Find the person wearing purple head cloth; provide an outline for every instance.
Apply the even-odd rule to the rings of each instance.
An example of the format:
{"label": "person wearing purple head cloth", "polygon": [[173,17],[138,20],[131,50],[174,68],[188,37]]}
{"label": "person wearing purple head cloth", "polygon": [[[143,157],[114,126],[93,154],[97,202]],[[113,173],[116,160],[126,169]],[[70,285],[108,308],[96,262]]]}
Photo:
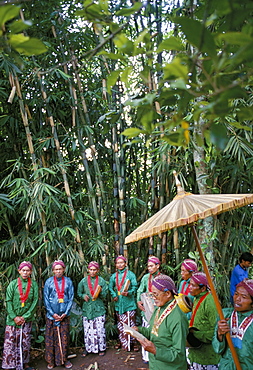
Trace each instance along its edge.
{"label": "person wearing purple head cloth", "polygon": [[189,355],[190,365],[189,369],[204,370],[213,370],[218,369],[218,365],[220,357],[214,350],[212,346],[212,339],[217,317],[217,311],[213,297],[209,291],[209,287],[206,275],[202,272],[196,272],[192,274],[190,281],[190,287],[189,292],[194,298],[191,320],[189,326],[189,332],[187,336],[187,341],[189,345]]}
{"label": "person wearing purple head cloth", "polygon": [[191,297],[193,301],[193,297],[190,296],[189,290],[190,286],[189,288],[190,281],[192,274],[198,270],[197,265],[195,261],[191,259],[186,259],[182,262],[181,266],[181,270],[182,282],[181,280],[178,291],[179,295],[180,293]]}
{"label": "person wearing purple head cloth", "polygon": [[105,355],[106,347],[105,318],[106,309],[102,299],[106,298],[108,291],[108,286],[106,281],[100,276],[98,276],[99,270],[99,264],[95,261],[91,261],[88,265],[88,275],[81,280],[78,285],[77,293],[82,302],[84,337],[84,346],[85,348],[82,357],[86,357],[90,353],[97,353],[101,356]]}
{"label": "person wearing purple head cloth", "polygon": [[70,318],[70,311],[73,303],[74,295],[74,289],[73,284],[70,278],[65,276],[65,264],[61,259],[53,262],[52,266],[53,276],[48,278],[45,283],[44,290],[44,302],[46,310],[46,321],[45,344],[45,357],[48,369],[63,365],[69,370],[72,366],[71,362],[67,360],[69,340]]}
{"label": "person wearing purple head cloth", "polygon": [[24,261],[18,266],[19,277],[11,282],[7,287],[6,296],[6,306],[7,312],[5,333],[2,366],[3,369],[13,369],[21,370],[25,369],[30,370],[35,369],[29,365],[31,341],[31,337],[32,321],[34,320],[35,312],[38,300],[38,286],[35,280],[31,280],[32,265],[29,261]]}
{"label": "person wearing purple head cloth", "polygon": [[[159,268],[161,263],[159,259],[160,258],[158,258],[154,256],[149,256],[147,265],[148,273],[146,274],[142,277],[140,285],[137,291],[137,304],[138,306],[141,311],[142,321],[142,326],[144,327],[148,327],[149,323],[145,315],[145,309],[143,303],[144,297],[147,297],[147,299],[151,300],[149,296],[151,295],[152,291],[152,282],[155,277],[160,274]],[[142,348],[142,357],[143,363],[148,363],[149,359],[149,353]]]}
{"label": "person wearing purple head cloth", "polygon": [[237,354],[242,370],[246,370],[253,369],[253,354],[252,350],[253,346],[253,280],[246,278],[237,285],[233,298],[234,306],[233,308],[227,308],[223,309],[225,320],[219,320],[216,326],[213,339],[213,349],[222,356],[219,365],[219,369],[236,370],[236,369],[231,352],[226,340],[225,335],[229,331]]}
{"label": "person wearing purple head cloth", "polygon": [[136,303],[135,296],[137,288],[137,282],[135,274],[127,269],[127,261],[125,257],[120,255],[116,259],[116,272],[110,277],[109,284],[109,290],[115,304],[116,317],[117,321],[117,326],[119,334],[119,342],[115,346],[116,349],[121,348],[126,351],[130,351],[132,346],[134,351],[138,351],[139,349],[135,340],[125,333],[123,327],[123,322],[130,326],[134,326],[136,322]]}
{"label": "person wearing purple head cloth", "polygon": [[149,352],[149,370],[186,370],[187,366],[185,346],[188,327],[188,322],[186,317],[179,307],[175,298],[177,291],[174,281],[167,275],[160,274],[152,280],[152,292],[155,302],[156,307],[150,320],[150,327],[134,327],[147,338],[140,341],[141,345]]}

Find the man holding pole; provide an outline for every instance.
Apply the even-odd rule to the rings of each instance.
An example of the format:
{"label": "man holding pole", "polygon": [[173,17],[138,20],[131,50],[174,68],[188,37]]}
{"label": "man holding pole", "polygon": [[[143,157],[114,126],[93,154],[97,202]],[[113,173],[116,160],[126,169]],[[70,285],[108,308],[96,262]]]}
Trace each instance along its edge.
{"label": "man holding pole", "polygon": [[67,355],[69,340],[69,331],[70,317],[69,317],[74,297],[74,291],[73,284],[70,278],[64,276],[65,270],[65,265],[63,261],[58,260],[53,263],[52,268],[54,276],[47,279],[44,288],[44,302],[46,310],[46,323],[45,346],[45,358],[48,364],[46,368],[52,369],[56,366],[64,365],[66,369],[70,369],[72,366],[71,362],[67,360]]}

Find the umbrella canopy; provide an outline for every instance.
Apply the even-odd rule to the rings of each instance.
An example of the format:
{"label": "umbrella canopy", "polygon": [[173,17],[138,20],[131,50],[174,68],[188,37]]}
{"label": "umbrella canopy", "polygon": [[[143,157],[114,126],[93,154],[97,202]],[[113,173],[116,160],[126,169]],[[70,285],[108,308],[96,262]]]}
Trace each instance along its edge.
{"label": "umbrella canopy", "polygon": [[[186,225],[191,225],[192,231],[207,278],[215,303],[220,319],[224,319],[224,317],[220,303],[210,274],[201,247],[194,224],[197,220],[202,219],[244,206],[253,203],[253,194],[209,194],[197,195],[185,192],[177,178],[176,173],[174,172],[177,188],[177,196],[167,205],[145,222],[128,236],[126,237],[125,242],[126,244],[161,233],[173,228]],[[226,336],[237,370],[241,370],[241,367],[229,333],[227,333]]]}
{"label": "umbrella canopy", "polygon": [[200,219],[215,215],[253,203],[253,194],[208,194],[198,195],[186,192],[185,193],[177,179],[178,193],[171,202],[155,214],[136,229],[131,234],[126,237],[125,242],[126,244],[158,234],[177,227],[191,224]]}

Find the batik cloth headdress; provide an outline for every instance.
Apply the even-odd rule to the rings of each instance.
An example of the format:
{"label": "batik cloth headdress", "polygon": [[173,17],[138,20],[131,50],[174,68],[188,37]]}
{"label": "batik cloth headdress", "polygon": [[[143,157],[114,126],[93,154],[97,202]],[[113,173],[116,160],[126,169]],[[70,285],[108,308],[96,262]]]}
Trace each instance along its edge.
{"label": "batik cloth headdress", "polygon": [[201,286],[207,286],[209,289],[209,286],[207,278],[205,273],[201,272],[196,272],[192,274],[191,279],[197,284]]}
{"label": "batik cloth headdress", "polygon": [[252,298],[253,296],[253,279],[251,279],[245,278],[244,280],[239,283],[238,283],[236,287],[240,287],[241,286],[245,288]]}
{"label": "batik cloth headdress", "polygon": [[187,271],[192,272],[197,272],[197,265],[195,261],[191,259],[185,259],[182,263],[182,265]]}
{"label": "batik cloth headdress", "polygon": [[160,264],[159,265],[161,264],[159,258],[158,258],[154,256],[150,256],[148,259],[148,263],[149,262],[156,264]]}
{"label": "batik cloth headdress", "polygon": [[94,267],[95,268],[98,270],[99,270],[99,263],[95,261],[92,261],[88,264],[88,268]]}
{"label": "batik cloth headdress", "polygon": [[154,278],[152,282],[152,285],[160,291],[167,292],[165,291],[170,291],[174,294],[177,294],[177,289],[173,280],[168,276],[163,274],[160,274]]}
{"label": "batik cloth headdress", "polygon": [[24,267],[26,266],[27,267],[31,270],[32,270],[32,264],[28,261],[25,261],[21,262],[18,268],[18,270],[20,270]]}
{"label": "batik cloth headdress", "polygon": [[61,260],[55,260],[53,263],[52,267],[52,271],[56,265],[60,265],[61,266],[65,269],[65,265],[63,261]]}

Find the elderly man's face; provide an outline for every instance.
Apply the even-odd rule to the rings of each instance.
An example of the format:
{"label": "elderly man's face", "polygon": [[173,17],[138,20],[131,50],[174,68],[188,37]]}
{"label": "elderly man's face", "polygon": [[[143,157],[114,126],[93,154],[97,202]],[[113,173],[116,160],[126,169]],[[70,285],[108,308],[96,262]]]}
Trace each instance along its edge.
{"label": "elderly man's face", "polygon": [[163,306],[173,298],[173,296],[171,292],[170,291],[164,292],[157,289],[156,287],[152,286],[152,293],[155,303],[155,304],[157,307],[161,307]]}
{"label": "elderly man's face", "polygon": [[54,275],[58,278],[60,278],[64,275],[65,269],[60,265],[55,265],[53,271]]}

